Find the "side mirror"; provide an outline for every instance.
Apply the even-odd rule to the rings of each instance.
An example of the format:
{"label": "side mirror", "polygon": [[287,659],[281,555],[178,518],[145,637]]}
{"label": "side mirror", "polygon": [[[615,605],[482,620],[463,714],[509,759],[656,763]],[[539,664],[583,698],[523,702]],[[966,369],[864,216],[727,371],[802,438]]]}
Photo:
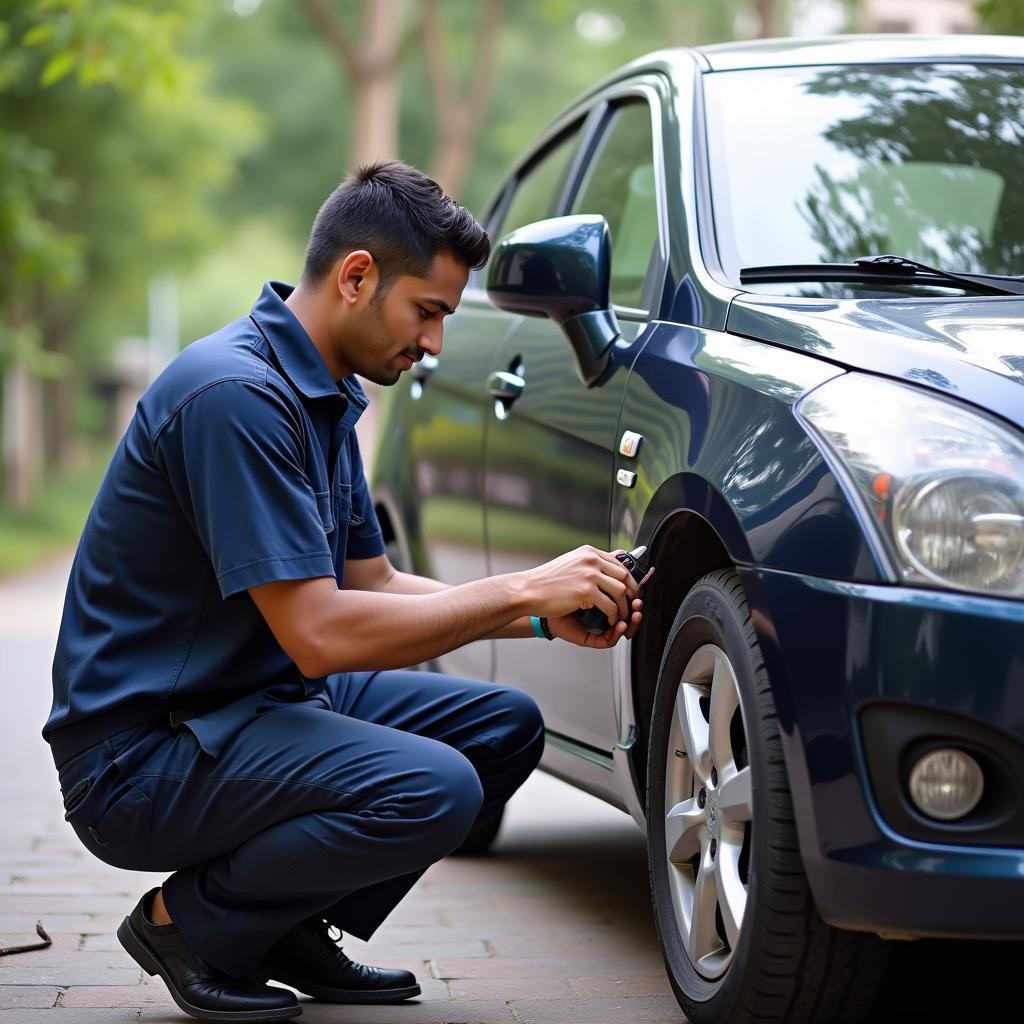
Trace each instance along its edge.
{"label": "side mirror", "polygon": [[589,387],[597,381],[607,366],[609,349],[620,333],[609,299],[611,247],[610,231],[604,216],[587,214],[548,219],[524,226],[501,239],[494,251],[488,272],[487,291],[492,302],[502,310],[526,316],[548,317],[561,326],[574,353],[577,371],[584,384]]}

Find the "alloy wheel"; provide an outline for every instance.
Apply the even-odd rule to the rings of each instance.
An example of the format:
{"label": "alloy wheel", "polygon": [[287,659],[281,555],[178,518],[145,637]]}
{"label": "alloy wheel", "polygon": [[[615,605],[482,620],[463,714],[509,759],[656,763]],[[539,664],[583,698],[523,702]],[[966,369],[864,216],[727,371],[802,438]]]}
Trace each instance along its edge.
{"label": "alloy wheel", "polygon": [[685,667],[678,686],[665,761],[665,840],[672,900],[678,928],[689,959],[701,976],[713,981],[726,973],[738,943],[747,904],[752,820],[752,794],[743,705],[734,669],[724,651],[714,644],[705,644],[695,651]]}

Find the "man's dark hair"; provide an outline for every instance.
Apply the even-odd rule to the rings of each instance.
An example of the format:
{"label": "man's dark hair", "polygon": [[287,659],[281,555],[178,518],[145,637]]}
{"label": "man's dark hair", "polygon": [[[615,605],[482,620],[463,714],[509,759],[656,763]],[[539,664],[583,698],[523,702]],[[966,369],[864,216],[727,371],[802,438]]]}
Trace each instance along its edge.
{"label": "man's dark hair", "polygon": [[379,267],[380,279],[377,298],[383,295],[397,277],[405,275],[424,277],[435,255],[443,249],[474,270],[483,267],[490,253],[490,239],[469,211],[449,198],[437,183],[413,167],[399,161],[381,161],[354,169],[323,203],[314,222],[305,259],[303,282],[313,285],[322,281],[338,258],[353,249],[368,249]]}

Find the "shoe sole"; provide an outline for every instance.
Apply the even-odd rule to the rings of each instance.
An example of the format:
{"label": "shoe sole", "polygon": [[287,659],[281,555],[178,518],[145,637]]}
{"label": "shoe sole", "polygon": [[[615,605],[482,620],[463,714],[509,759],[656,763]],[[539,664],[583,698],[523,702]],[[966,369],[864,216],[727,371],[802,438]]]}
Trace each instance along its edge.
{"label": "shoe sole", "polygon": [[185,1012],[197,1018],[216,1021],[281,1021],[293,1019],[302,1013],[301,1005],[282,1009],[269,1009],[245,1011],[223,1011],[204,1009],[189,1003],[178,991],[161,964],[156,954],[138,934],[126,916],[117,930],[117,938],[128,953],[150,976],[160,975],[175,1003]]}
{"label": "shoe sole", "polygon": [[276,972],[270,977],[320,1001],[344,1004],[368,1004],[397,1003],[421,994],[421,988],[418,983],[404,988],[373,990],[339,990],[311,984],[308,980],[281,972]]}

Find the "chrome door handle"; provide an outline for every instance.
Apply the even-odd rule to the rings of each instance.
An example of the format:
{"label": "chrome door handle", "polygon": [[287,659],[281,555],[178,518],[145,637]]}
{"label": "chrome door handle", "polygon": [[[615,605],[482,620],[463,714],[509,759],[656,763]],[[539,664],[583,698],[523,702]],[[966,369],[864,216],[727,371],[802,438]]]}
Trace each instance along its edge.
{"label": "chrome door handle", "polygon": [[426,381],[437,369],[439,365],[439,359],[431,354],[424,354],[418,362],[414,363],[413,367],[409,371],[415,381]]}
{"label": "chrome door handle", "polygon": [[523,377],[507,371],[497,371],[491,373],[487,380],[487,389],[492,396],[506,402],[511,402],[520,396],[525,386],[525,381]]}

